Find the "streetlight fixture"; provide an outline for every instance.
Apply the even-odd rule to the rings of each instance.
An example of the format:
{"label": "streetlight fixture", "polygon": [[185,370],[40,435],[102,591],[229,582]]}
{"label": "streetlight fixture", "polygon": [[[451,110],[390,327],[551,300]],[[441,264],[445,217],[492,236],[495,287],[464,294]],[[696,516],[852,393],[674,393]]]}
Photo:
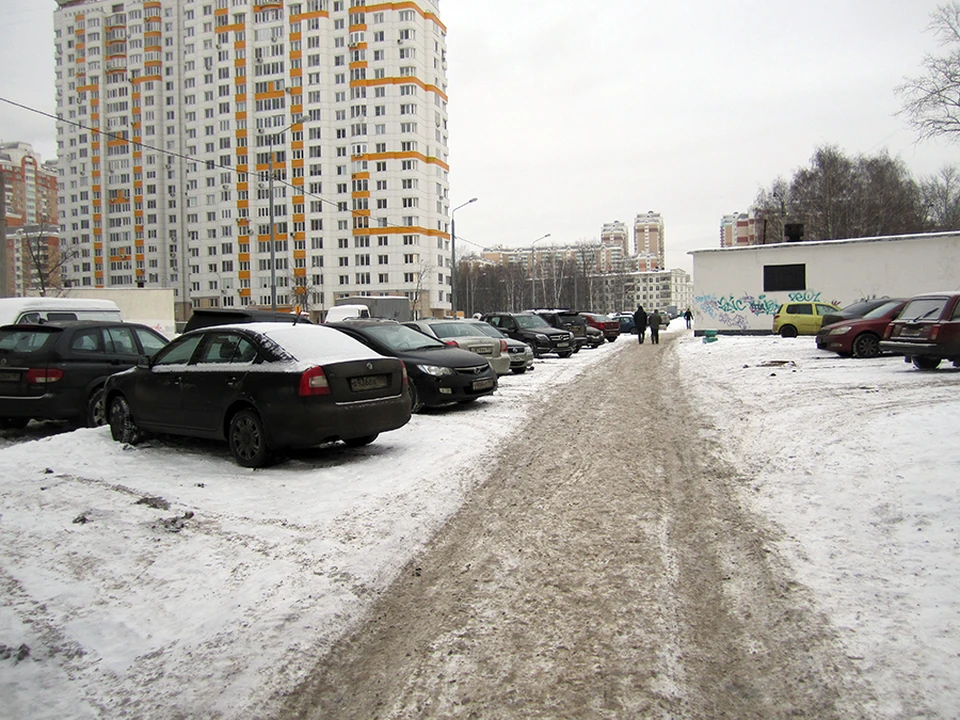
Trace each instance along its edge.
{"label": "streetlight fixture", "polygon": [[303,123],[309,117],[305,115],[298,115],[291,124],[275,133],[271,132],[268,136],[269,160],[269,182],[268,186],[269,202],[270,244],[271,278],[271,308],[275,313],[277,309],[276,278],[275,231],[274,188],[274,153],[273,149],[275,138],[281,136],[288,130]]}
{"label": "streetlight fixture", "polygon": [[457,271],[456,256],[455,211],[478,200],[478,198],[474,197],[453,209],[450,214],[451,218],[451,281],[452,290],[451,297],[451,306],[453,318],[457,317],[457,295],[456,272]]}
{"label": "streetlight fixture", "polygon": [[531,267],[532,289],[532,309],[537,309],[536,302],[536,279],[535,266],[534,245],[541,240],[542,240],[552,236],[549,232],[533,241],[531,245]]}

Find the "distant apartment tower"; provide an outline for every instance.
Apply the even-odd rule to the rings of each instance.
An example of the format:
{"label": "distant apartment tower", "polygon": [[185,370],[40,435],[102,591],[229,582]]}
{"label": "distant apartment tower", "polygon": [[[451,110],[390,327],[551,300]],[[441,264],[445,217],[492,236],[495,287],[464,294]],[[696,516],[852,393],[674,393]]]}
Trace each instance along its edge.
{"label": "distant apartment tower", "polygon": [[721,220],[720,237],[720,247],[732,247],[758,245],[757,232],[757,218],[753,212],[747,213],[735,213],[723,216]]}
{"label": "distant apartment tower", "polygon": [[663,269],[665,265],[664,240],[664,222],[661,214],[649,211],[644,214],[638,214],[634,222],[634,239],[635,255],[648,258],[645,263],[647,270]]}
{"label": "distant apartment tower", "polygon": [[170,287],[176,291],[180,319],[193,307],[251,305],[324,309],[344,295],[406,294],[419,314],[443,314],[450,306],[446,29],[438,16],[438,0],[370,5],[334,0],[58,0],[55,21],[56,80],[62,238],[78,255],[68,269],[74,285],[98,287]]}
{"label": "distant apartment tower", "polygon": [[2,209],[2,225],[0,231],[3,244],[0,256],[0,296],[23,296],[46,292],[49,287],[60,287],[57,187],[57,173],[55,165],[50,161],[43,163],[30,144],[17,142],[0,144],[0,205]]}

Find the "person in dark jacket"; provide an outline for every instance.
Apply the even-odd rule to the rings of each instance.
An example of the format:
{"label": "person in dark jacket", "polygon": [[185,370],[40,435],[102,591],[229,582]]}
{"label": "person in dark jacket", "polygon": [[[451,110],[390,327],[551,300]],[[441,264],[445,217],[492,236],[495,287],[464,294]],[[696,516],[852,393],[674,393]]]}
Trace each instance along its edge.
{"label": "person in dark jacket", "polygon": [[693,315],[689,307],[684,314],[684,316],[686,323],[686,327],[689,329],[692,323]]}
{"label": "person in dark jacket", "polygon": [[659,344],[659,329],[664,320],[657,310],[653,310],[655,311],[649,316],[648,321],[650,328],[652,344]]}
{"label": "person in dark jacket", "polygon": [[647,314],[643,309],[641,305],[638,305],[633,317],[640,344],[643,344],[648,321]]}

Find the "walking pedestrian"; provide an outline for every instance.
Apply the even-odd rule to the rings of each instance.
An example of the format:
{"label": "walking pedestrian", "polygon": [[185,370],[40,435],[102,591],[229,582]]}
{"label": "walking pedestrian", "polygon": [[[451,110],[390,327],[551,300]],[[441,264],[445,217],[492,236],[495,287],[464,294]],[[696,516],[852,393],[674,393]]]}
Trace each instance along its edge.
{"label": "walking pedestrian", "polygon": [[693,317],[691,310],[689,308],[685,311],[684,316],[686,323],[686,328],[690,330],[691,326]]}
{"label": "walking pedestrian", "polygon": [[637,331],[640,344],[643,344],[648,321],[647,314],[643,309],[641,305],[638,305],[636,310],[633,315],[635,326]]}
{"label": "walking pedestrian", "polygon": [[659,344],[659,331],[660,327],[663,322],[663,319],[656,308],[648,319],[651,335],[651,340],[652,344]]}

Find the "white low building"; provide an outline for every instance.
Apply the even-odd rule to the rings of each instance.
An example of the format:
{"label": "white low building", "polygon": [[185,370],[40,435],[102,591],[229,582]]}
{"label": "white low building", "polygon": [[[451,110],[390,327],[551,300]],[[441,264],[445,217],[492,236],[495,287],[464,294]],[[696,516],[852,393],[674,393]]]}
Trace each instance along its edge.
{"label": "white low building", "polygon": [[960,232],[952,232],[696,250],[689,253],[693,258],[695,331],[714,330],[723,333],[763,334],[771,332],[774,314],[781,303],[811,301],[831,302],[842,307],[863,299],[878,297],[907,297],[924,292],[960,289]]}

